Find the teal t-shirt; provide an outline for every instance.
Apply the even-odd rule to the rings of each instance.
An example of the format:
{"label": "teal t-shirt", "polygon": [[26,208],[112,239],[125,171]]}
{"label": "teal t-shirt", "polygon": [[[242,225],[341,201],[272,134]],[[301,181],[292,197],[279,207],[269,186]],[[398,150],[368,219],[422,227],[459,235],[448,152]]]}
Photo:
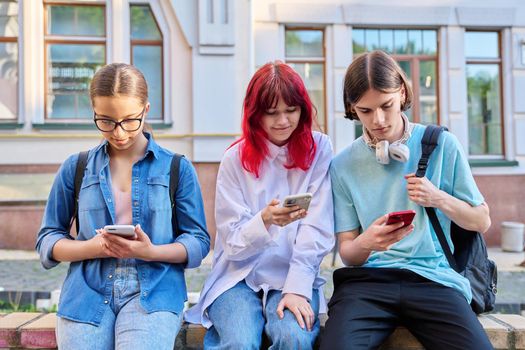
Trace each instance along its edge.
{"label": "teal t-shirt", "polygon": [[[370,148],[361,137],[357,139],[334,158],[330,169],[334,202],[335,229],[336,233],[358,229],[365,230],[379,217],[390,212],[413,209],[417,212],[414,221],[415,228],[410,234],[384,252],[373,251],[363,267],[408,269],[428,279],[460,291],[470,304],[472,296],[468,280],[457,273],[450,267],[423,207],[409,200],[404,175],[416,172],[418,162],[422,152],[421,141],[426,126],[416,124],[406,144],[410,150],[410,160],[404,163],[393,160],[386,166],[375,161],[375,149]],[[484,200],[475,183],[466,157],[456,137],[448,132],[443,132],[438,140],[439,144],[430,157],[426,175],[435,186],[453,196],[474,206],[482,204]],[[449,243],[452,247],[450,236],[450,219],[437,209],[437,215]]]}

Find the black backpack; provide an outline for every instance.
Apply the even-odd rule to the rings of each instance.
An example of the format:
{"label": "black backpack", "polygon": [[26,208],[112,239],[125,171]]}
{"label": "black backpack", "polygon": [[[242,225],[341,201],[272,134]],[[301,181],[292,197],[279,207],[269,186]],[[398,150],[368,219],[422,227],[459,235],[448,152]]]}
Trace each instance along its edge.
{"label": "black backpack", "polygon": [[[177,190],[179,178],[179,172],[180,160],[185,156],[175,153],[172,158],[170,169],[170,177],[169,190],[172,213],[172,225],[175,235],[179,236],[177,220],[175,209],[175,195]],[[74,220],[76,224],[76,232],[79,233],[78,208],[78,204],[80,188],[82,183],[84,173],[87,163],[89,151],[84,151],[79,153],[75,174],[74,185],[74,206],[75,204],[74,216],[71,222]]]}
{"label": "black backpack", "polygon": [[[497,268],[495,263],[488,258],[486,247],[483,237],[480,233],[463,229],[453,222],[451,224],[451,237],[455,250],[453,255],[447,242],[441,226],[436,215],[435,209],[430,207],[425,207],[426,212],[430,220],[450,266],[457,272],[469,280],[472,292],[472,299],[471,306],[473,311],[478,314],[490,311],[494,309],[497,290]],[[421,141],[422,145],[422,155],[418,164],[417,177],[424,177],[426,172],[428,161],[431,154],[437,145],[440,134],[446,129],[443,127],[432,125],[428,125]]]}

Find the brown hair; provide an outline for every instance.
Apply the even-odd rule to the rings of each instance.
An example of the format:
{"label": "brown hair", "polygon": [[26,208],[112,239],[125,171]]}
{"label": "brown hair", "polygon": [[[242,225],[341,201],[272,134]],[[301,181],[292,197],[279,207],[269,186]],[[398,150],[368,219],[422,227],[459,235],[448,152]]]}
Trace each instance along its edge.
{"label": "brown hair", "polygon": [[404,72],[395,60],[389,55],[382,51],[378,50],[362,54],[353,60],[346,72],[344,83],[344,95],[345,117],[349,119],[359,119],[353,107],[370,88],[385,93],[390,93],[400,91],[403,87],[405,92],[404,99],[401,103],[401,110],[404,111],[410,108],[413,100],[413,92],[406,76]]}
{"label": "brown hair", "polygon": [[94,98],[100,96],[116,96],[121,95],[136,98],[145,106],[148,101],[148,88],[147,83],[142,73],[135,67],[131,65],[123,63],[114,63],[103,66],[95,73],[90,84],[90,98],[93,105]]}

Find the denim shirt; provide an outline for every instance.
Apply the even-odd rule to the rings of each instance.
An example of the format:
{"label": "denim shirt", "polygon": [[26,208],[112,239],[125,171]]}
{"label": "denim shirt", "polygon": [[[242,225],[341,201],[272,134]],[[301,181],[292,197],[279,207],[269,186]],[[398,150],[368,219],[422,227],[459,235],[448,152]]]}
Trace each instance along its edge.
{"label": "denim shirt", "polygon": [[[202,197],[195,170],[189,161],[182,157],[179,170],[179,181],[175,199],[179,236],[175,235],[171,221],[172,211],[169,194],[169,176],[172,153],[158,146],[149,134],[145,134],[149,141],[145,156],[132,166],[132,225],[140,224],[155,246],[177,242],[186,248],[188,259],[186,264],[177,264],[136,260],[140,286],[140,302],[146,312],[168,311],[180,314],[187,297],[183,268],[197,267],[210,250],[210,239],[206,227]],[[98,258],[71,263],[62,288],[57,316],[76,321],[99,325],[104,313],[109,309],[113,287],[113,279],[117,258]],[[107,141],[90,150],[79,196],[78,212],[80,228],[77,240],[89,240],[96,234],[95,230],[115,222],[115,210],[113,200]],[[74,179],[78,154],[69,157],[62,165],[54,181],[48,200],[36,244],[42,265],[48,270],[60,263],[53,259],[52,252],[54,244],[61,239],[73,239],[69,233],[71,219],[74,215]]]}

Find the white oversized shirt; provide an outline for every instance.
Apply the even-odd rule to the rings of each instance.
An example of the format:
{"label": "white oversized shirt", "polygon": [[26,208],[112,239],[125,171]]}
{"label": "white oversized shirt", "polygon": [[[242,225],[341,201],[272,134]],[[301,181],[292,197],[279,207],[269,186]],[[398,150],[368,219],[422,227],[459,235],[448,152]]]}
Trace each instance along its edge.
{"label": "white oversized shirt", "polygon": [[[288,169],[284,166],[287,162],[288,149],[286,145],[281,147],[275,145],[268,141],[269,154],[261,165],[259,179],[242,167],[239,154],[239,143],[227,150],[221,162],[217,179],[215,210],[217,232],[212,270],[205,283],[198,304],[186,312],[185,319],[192,323],[202,323],[207,329],[212,325],[205,311],[217,297],[243,280],[255,291],[264,291],[264,301],[268,290],[280,290],[284,293],[294,293],[311,299],[313,288],[321,289],[319,295],[320,312],[326,312],[326,304],[321,288],[326,281],[320,276],[319,266],[322,260],[333,248],[335,240],[333,224],[333,204],[329,168],[333,152],[330,140],[326,135],[313,131],[314,140],[317,146],[315,157],[309,169],[305,171],[298,168]],[[306,217],[282,227],[273,224],[267,230],[261,216],[261,212],[275,197],[281,201],[286,195],[310,192],[313,196]]]}

